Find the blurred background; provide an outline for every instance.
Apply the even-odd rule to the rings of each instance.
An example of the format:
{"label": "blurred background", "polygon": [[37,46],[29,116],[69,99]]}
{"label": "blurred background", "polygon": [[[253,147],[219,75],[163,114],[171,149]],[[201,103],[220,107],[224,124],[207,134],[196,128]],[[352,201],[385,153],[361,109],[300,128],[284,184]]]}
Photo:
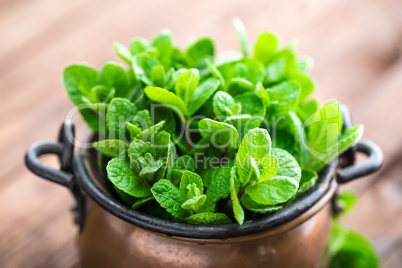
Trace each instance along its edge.
{"label": "blurred background", "polygon": [[[259,33],[266,30],[278,33],[287,42],[296,37],[299,41],[298,51],[315,59],[313,75],[318,85],[317,94],[321,101],[336,99],[350,107],[354,122],[365,124],[364,138],[374,141],[384,150],[385,165],[377,174],[352,183],[345,187],[356,189],[360,197],[356,209],[345,219],[348,225],[366,234],[376,247],[384,267],[402,267],[402,122],[402,4],[401,0],[315,0],[281,1],[253,0],[218,1],[152,0],[148,1],[76,0],[0,0],[0,222],[0,267],[72,267],[79,259],[74,245],[78,230],[69,211],[74,201],[66,189],[38,178],[26,169],[23,162],[24,153],[30,144],[39,140],[54,140],[67,113],[72,106],[64,90],[61,78],[64,67],[73,62],[87,62],[99,68],[104,61],[119,61],[112,48],[113,40],[127,45],[132,36],[140,36],[149,39],[163,28],[171,29],[178,45],[185,46],[188,39],[211,35],[219,52],[227,50],[239,50],[238,38],[231,22],[234,17],[239,17],[246,26],[251,46]],[[79,136],[86,131],[78,115],[75,119]],[[49,158],[48,163],[57,162]]]}

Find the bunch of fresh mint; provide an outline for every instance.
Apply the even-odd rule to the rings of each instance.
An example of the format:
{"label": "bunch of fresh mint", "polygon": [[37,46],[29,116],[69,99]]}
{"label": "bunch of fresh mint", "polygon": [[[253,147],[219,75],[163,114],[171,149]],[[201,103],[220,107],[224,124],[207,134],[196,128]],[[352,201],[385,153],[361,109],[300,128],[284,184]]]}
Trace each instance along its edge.
{"label": "bunch of fresh mint", "polygon": [[107,63],[99,70],[86,65],[71,65],[64,70],[64,82],[68,95],[92,130],[103,138],[93,145],[108,162],[106,166],[107,176],[121,200],[131,207],[165,219],[196,224],[221,224],[236,220],[240,224],[261,214],[274,212],[281,209],[314,185],[318,177],[317,173],[331,160],[354,144],[362,135],[362,126],[344,129],[338,102],[329,102],[320,107],[317,99],[311,96],[315,85],[309,74],[312,60],[295,55],[294,43],[283,47],[279,38],[270,32],[259,35],[250,56],[243,24],[236,19],[235,25],[239,34],[242,53],[226,53],[216,60],[213,41],[207,37],[197,40],[183,50],[175,46],[170,31],[163,31],[150,42],[139,38],[132,39],[128,48],[118,43],[114,47],[117,54],[128,64],[128,68],[116,63]]}

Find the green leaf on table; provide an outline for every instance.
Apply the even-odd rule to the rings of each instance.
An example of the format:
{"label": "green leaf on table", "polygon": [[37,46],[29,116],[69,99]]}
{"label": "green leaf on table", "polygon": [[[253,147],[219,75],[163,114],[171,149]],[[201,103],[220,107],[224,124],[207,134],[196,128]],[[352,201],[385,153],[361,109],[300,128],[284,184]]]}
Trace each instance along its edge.
{"label": "green leaf on table", "polygon": [[236,163],[239,175],[241,181],[247,181],[247,178],[249,178],[251,167],[249,157],[251,157],[258,163],[262,162],[263,158],[271,154],[271,141],[270,137],[268,133],[265,129],[256,128],[249,131],[243,139],[237,153],[236,158]]}
{"label": "green leaf on table", "polygon": [[119,156],[121,152],[122,152],[129,147],[128,146],[124,141],[120,140],[101,140],[103,141],[94,142],[93,145],[98,151],[108,156],[113,157],[117,157]]}
{"label": "green leaf on table", "polygon": [[329,252],[330,258],[329,263],[329,267],[333,268],[354,267],[375,268],[380,267],[380,260],[373,246],[367,238],[363,235],[348,228],[335,224],[332,228],[329,241]]}
{"label": "green leaf on table", "polygon": [[298,182],[300,182],[302,172],[300,167],[296,159],[290,154],[286,151],[282,149],[277,148],[273,148],[272,150],[272,154],[279,160],[279,168],[276,173],[276,176],[283,176],[290,177],[297,181]]}
{"label": "green leaf on table", "polygon": [[202,212],[203,213],[198,213],[191,216],[185,219],[186,222],[192,224],[213,225],[224,224],[231,223],[231,220],[224,213],[220,213]]}
{"label": "green leaf on table", "polygon": [[231,125],[226,123],[218,122],[207,118],[199,121],[198,126],[200,133],[203,138],[212,142],[214,146],[218,145],[228,147],[237,148],[238,133],[236,129]]}
{"label": "green leaf on table", "polygon": [[168,212],[173,216],[180,219],[184,219],[188,216],[188,212],[181,207],[182,203],[183,203],[183,199],[179,191],[176,186],[172,184],[173,183],[166,179],[161,179],[152,186],[151,191],[156,201]]}
{"label": "green leaf on table", "polygon": [[76,107],[79,107],[79,111],[84,120],[88,125],[94,132],[99,132],[99,115],[94,111],[84,102],[82,98],[83,96],[91,99],[92,95],[91,90],[93,87],[97,85],[97,77],[98,73],[96,69],[86,65],[76,64],[71,65],[64,69],[63,76],[63,80],[66,91],[70,99]]}
{"label": "green leaf on table", "polygon": [[158,87],[153,87],[147,86],[144,90],[148,98],[155,102],[157,102],[167,105],[165,106],[171,109],[178,114],[181,119],[183,120],[183,116],[189,115],[189,113],[185,104],[180,97],[179,97],[173,93],[165,89]]}
{"label": "green leaf on table", "polygon": [[180,75],[177,80],[176,83],[175,87],[176,95],[181,98],[186,106],[186,108],[195,91],[198,85],[200,78],[198,69],[189,69],[180,74]]}
{"label": "green leaf on table", "polygon": [[130,195],[138,198],[147,197],[151,194],[149,184],[143,179],[136,175],[131,169],[129,163],[122,160],[118,158],[114,158],[109,161],[106,168],[108,177],[109,179],[117,188]]}
{"label": "green leaf on table", "polygon": [[237,180],[238,180],[236,173],[237,173],[237,169],[234,165],[231,170],[231,174],[230,178],[231,184],[231,191],[230,193],[232,202],[233,210],[235,218],[239,225],[243,225],[245,214],[244,216],[244,211],[240,203],[237,194],[238,194],[237,187],[238,183],[239,184]]}
{"label": "green leaf on table", "polygon": [[244,195],[241,199],[241,203],[247,210],[259,213],[271,213],[282,209],[283,207],[284,206],[278,205],[263,205],[256,202],[251,198],[247,195]]}
{"label": "green leaf on table", "polygon": [[220,83],[219,79],[213,78],[212,77],[208,79],[199,84],[187,105],[188,109],[190,115],[192,115],[204,105],[207,101],[215,92],[219,87]]}
{"label": "green leaf on table", "polygon": [[120,139],[125,140],[126,122],[132,117],[133,117],[137,110],[134,104],[127,99],[121,98],[114,98],[110,103],[107,110],[106,117],[106,125],[108,132],[108,138],[111,139],[119,138]]}
{"label": "green leaf on table", "polygon": [[246,192],[256,203],[264,205],[274,205],[283,203],[293,197],[297,190],[299,186],[298,182],[294,179],[289,177],[281,176],[276,176],[260,183],[248,186],[245,190]]}
{"label": "green leaf on table", "polygon": [[277,48],[280,44],[280,42],[279,38],[275,35],[271,33],[266,32],[261,34],[258,38],[254,47],[254,58],[258,60],[265,65],[266,65],[274,54]]}
{"label": "green leaf on table", "polygon": [[351,190],[344,190],[337,196],[336,200],[337,204],[341,206],[342,210],[342,211],[339,216],[341,216],[343,217],[347,215],[355,205],[357,201],[358,198],[356,192],[355,192]]}

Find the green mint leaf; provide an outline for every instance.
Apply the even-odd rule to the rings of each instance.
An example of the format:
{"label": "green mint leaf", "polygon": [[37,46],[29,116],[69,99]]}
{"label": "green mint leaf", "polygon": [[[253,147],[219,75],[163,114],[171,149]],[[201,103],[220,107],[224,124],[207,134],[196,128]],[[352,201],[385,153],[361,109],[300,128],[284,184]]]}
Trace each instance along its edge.
{"label": "green mint leaf", "polygon": [[[109,102],[115,95],[115,89],[104,85],[97,85],[91,89],[91,93],[94,98],[97,102]],[[89,99],[83,96],[83,100],[87,102],[90,101]]]}
{"label": "green mint leaf", "polygon": [[188,58],[191,63],[192,66],[196,66],[199,62],[207,58],[213,58],[214,54],[214,46],[213,41],[209,38],[203,38],[194,43],[187,48],[187,54]]}
{"label": "green mint leaf", "polygon": [[311,57],[305,56],[301,56],[303,57],[298,57],[296,64],[296,70],[301,73],[308,74],[310,73],[314,65],[314,61]]}
{"label": "green mint leaf", "polygon": [[222,116],[232,116],[231,109],[235,104],[235,102],[232,96],[227,93],[223,91],[219,91],[214,95],[213,100],[213,110],[215,114],[217,117]]}
{"label": "green mint leaf", "polygon": [[237,148],[238,133],[236,129],[232,125],[215,121],[208,118],[199,121],[198,128],[202,137],[211,141],[214,145],[214,146],[218,145],[228,147]]}
{"label": "green mint leaf", "polygon": [[319,108],[319,103],[317,99],[315,98],[312,99],[307,101],[303,101],[297,111],[297,113],[304,122],[309,116],[310,116],[316,112]]}
{"label": "green mint leaf", "polygon": [[255,94],[261,99],[263,103],[266,108],[269,108],[270,104],[270,100],[269,96],[264,87],[262,83],[260,83],[262,82],[258,83],[255,90]]}
{"label": "green mint leaf", "polygon": [[264,181],[271,178],[277,174],[280,166],[278,158],[275,154],[274,151],[277,149],[272,149],[272,151],[274,155],[269,155],[264,157],[259,165],[260,172],[261,176],[260,177],[259,182]]}
{"label": "green mint leaf", "polygon": [[258,38],[254,47],[254,58],[258,60],[265,65],[266,65],[274,54],[277,48],[280,44],[280,42],[279,38],[275,35],[271,33],[266,32],[261,34]]}
{"label": "green mint leaf", "polygon": [[246,193],[257,203],[264,205],[274,205],[283,203],[293,197],[297,190],[299,186],[298,182],[292,178],[283,176],[275,176],[275,177],[260,183],[249,186],[245,189]]}
{"label": "green mint leaf", "polygon": [[194,160],[191,156],[185,155],[183,155],[177,159],[174,165],[174,168],[177,169],[184,170],[182,171],[188,170],[192,172],[194,172],[195,168],[195,164]]}
{"label": "green mint leaf", "polygon": [[165,179],[161,179],[152,186],[151,191],[156,201],[168,212],[173,216],[180,219],[184,219],[188,216],[188,212],[181,207],[183,200],[178,188],[175,186],[169,180]]}
{"label": "green mint leaf", "polygon": [[135,139],[142,131],[141,128],[140,128],[133,124],[129,122],[126,122],[126,128],[129,132],[131,137],[131,140]]}
{"label": "green mint leaf", "polygon": [[233,23],[239,37],[241,48],[243,55],[243,57],[247,58],[248,56],[248,51],[247,38],[247,34],[244,26],[240,19],[236,18],[233,21]]}
{"label": "green mint leaf", "polygon": [[161,160],[159,160],[154,162],[149,166],[144,167],[139,174],[142,177],[149,175],[151,175],[151,176],[161,168],[163,164],[163,161]]}
{"label": "green mint leaf", "polygon": [[281,176],[290,177],[297,181],[298,182],[300,182],[301,176],[301,169],[296,159],[290,154],[286,151],[282,149],[277,148],[273,148],[272,150],[272,154],[279,160],[279,168],[276,173],[276,176]]}
{"label": "green mint leaf", "polygon": [[154,200],[154,198],[151,194],[151,196],[143,198],[137,199],[133,204],[131,207],[131,209],[135,210],[139,208],[150,201]]}
{"label": "green mint leaf", "polygon": [[135,125],[140,129],[145,130],[151,127],[151,120],[150,115],[148,110],[141,110],[136,114],[130,122],[131,123]]}
{"label": "green mint leaf", "polygon": [[314,186],[318,178],[318,174],[314,171],[308,170],[302,170],[302,173],[301,178],[299,184],[300,186],[297,192],[297,197],[301,196],[304,193]]}
{"label": "green mint leaf", "polygon": [[160,64],[157,59],[145,54],[141,54],[133,58],[132,67],[135,74],[137,78],[149,86],[155,86],[152,80],[151,75],[152,70],[153,70],[159,66],[160,66]]}
{"label": "green mint leaf", "polygon": [[103,140],[98,142],[94,142],[93,145],[97,150],[106,155],[111,157],[115,157],[119,156],[122,152],[128,148],[128,146],[124,141],[120,140]]}
{"label": "green mint leaf", "polygon": [[225,81],[222,75],[217,68],[210,60],[206,60],[206,63],[210,70],[213,76],[220,81],[220,85],[224,90],[225,86]]}
{"label": "green mint leaf", "polygon": [[289,107],[295,104],[298,99],[300,91],[300,87],[297,83],[293,82],[283,82],[279,84],[278,84],[266,89],[269,96],[269,97],[271,104],[281,106]]}
{"label": "green mint leaf", "polygon": [[237,194],[237,185],[238,185],[236,173],[238,172],[235,165],[231,170],[231,174],[230,178],[231,182],[231,197],[233,208],[233,210],[235,218],[239,225],[243,225],[245,214],[244,216],[244,211],[239,201]]}
{"label": "green mint leaf", "polygon": [[248,210],[259,213],[271,213],[282,209],[283,207],[284,206],[278,205],[262,205],[257,203],[251,198],[247,195],[244,195],[241,199],[241,204]]}
{"label": "green mint leaf", "polygon": [[259,164],[262,160],[262,159],[271,153],[271,141],[270,137],[268,133],[265,129],[256,128],[249,131],[242,141],[237,154],[236,159],[236,163],[239,175],[242,181],[246,181],[249,176],[251,168],[250,164],[249,157],[251,157]]}
{"label": "green mint leaf", "polygon": [[137,139],[134,139],[129,146],[128,153],[133,170],[138,174],[139,174],[142,168],[141,164],[139,161],[140,157],[146,156],[144,155],[148,153],[152,155],[157,155],[153,146],[150,142],[145,142],[141,140]]}
{"label": "green mint leaf", "polygon": [[198,211],[200,207],[204,204],[207,198],[207,196],[205,195],[199,195],[195,196],[190,199],[189,199],[182,204],[182,208],[188,210],[194,211]]}
{"label": "green mint leaf", "polygon": [[139,139],[141,139],[145,141],[152,140],[153,137],[160,131],[161,131],[165,123],[165,121],[161,121],[153,126],[141,132],[137,137]]}
{"label": "green mint leaf", "polygon": [[297,83],[300,87],[300,92],[298,96],[298,101],[296,102],[300,103],[313,93],[315,89],[315,85],[313,80],[312,79],[312,78],[307,75],[299,73],[293,73],[288,79]]}
{"label": "green mint leaf", "polygon": [[125,140],[126,122],[135,114],[137,110],[134,104],[127,99],[119,98],[114,98],[110,103],[107,110],[106,117],[106,125],[108,132],[108,138],[111,139],[119,138],[120,139]]}
{"label": "green mint leaf", "polygon": [[170,68],[171,64],[172,64],[171,55],[173,51],[173,40],[171,32],[168,30],[162,30],[158,35],[153,38],[151,46],[157,49],[157,54],[160,61],[166,69]]}
{"label": "green mint leaf", "polygon": [[324,166],[338,155],[342,154],[345,151],[358,141],[360,140],[362,136],[365,128],[361,125],[345,129],[343,133],[334,144],[327,149],[327,152],[321,155],[316,155],[316,157],[313,161],[309,163],[308,167],[312,169],[317,171],[321,170]]}
{"label": "green mint leaf", "polygon": [[119,64],[110,62],[105,64],[100,71],[97,78],[97,84],[102,85],[115,89],[115,97],[127,98],[130,96],[131,92],[134,88],[134,87],[131,83],[129,76],[126,70]]}
{"label": "green mint leaf", "polygon": [[114,42],[113,47],[116,54],[122,59],[129,64],[131,64],[131,60],[132,56],[130,52],[125,46],[118,42]]}
{"label": "green mint leaf", "polygon": [[266,113],[266,108],[261,98],[256,95],[253,93],[246,93],[238,95],[235,98],[235,102],[241,104],[241,110],[242,114],[249,115],[252,117],[250,121],[247,124],[245,128],[242,132],[242,137],[251,129],[259,127],[263,121]]}
{"label": "green mint leaf", "polygon": [[83,65],[75,64],[76,65],[71,65],[66,68],[63,73],[63,80],[66,91],[70,99],[74,104],[75,106],[80,107],[79,111],[84,120],[88,125],[92,131],[97,132],[99,131],[99,117],[98,113],[94,112],[90,107],[85,107],[85,103],[82,99],[83,96],[87,97],[91,99],[91,90],[96,84],[98,74],[97,70],[87,65]]}
{"label": "green mint leaf", "polygon": [[[209,176],[210,180],[206,191],[207,199],[203,207],[207,211],[214,212],[216,203],[221,199],[224,199],[228,197],[230,193],[230,178],[231,174],[230,173],[231,169],[223,167],[211,170],[211,174]],[[206,184],[205,179],[204,180],[204,184]]]}
{"label": "green mint leaf", "polygon": [[341,206],[342,210],[342,211],[339,216],[343,217],[345,216],[352,210],[356,203],[358,198],[356,192],[355,192],[352,190],[344,190],[337,196],[336,200],[337,204]]}
{"label": "green mint leaf", "polygon": [[190,115],[192,115],[201,108],[201,106],[205,104],[209,98],[213,95],[218,88],[219,88],[220,82],[218,79],[214,78],[209,78],[198,85],[198,86],[195,90],[193,95],[188,103],[188,110]]}
{"label": "green mint leaf", "polygon": [[144,197],[148,197],[151,193],[150,191],[150,187],[147,182],[143,179],[134,174],[130,167],[130,164],[118,158],[114,158],[109,161],[106,168],[108,177],[111,182],[119,189],[124,192],[132,196],[140,198]]}
{"label": "green mint leaf", "polygon": [[189,115],[189,113],[185,104],[180,97],[177,96],[173,93],[165,89],[157,87],[153,87],[148,86],[144,90],[148,98],[155,102],[158,102],[164,104],[178,114],[181,119],[183,120],[183,115]]}
{"label": "green mint leaf", "polygon": [[131,40],[129,44],[129,49],[132,55],[136,55],[144,52],[147,50],[149,45],[147,41],[141,38],[135,38]]}
{"label": "green mint leaf", "polygon": [[180,184],[180,189],[179,187],[180,194],[183,200],[187,200],[193,197],[194,197],[194,193],[191,191],[191,187],[187,187],[193,183],[201,194],[203,193],[204,189],[203,183],[201,177],[197,174],[187,170],[183,173]]}
{"label": "green mint leaf", "polygon": [[170,179],[171,174],[171,170],[173,166],[174,160],[176,157],[176,150],[174,145],[171,139],[171,135],[165,131],[161,131],[155,135],[153,142],[155,151],[157,156],[163,161],[163,165],[161,169],[157,172],[156,177],[158,179],[165,177],[165,178]]}
{"label": "green mint leaf", "polygon": [[266,76],[265,83],[270,84],[277,83],[286,78],[287,75],[293,72],[296,68],[296,57],[292,48],[285,48],[274,55],[270,60],[266,68]]}
{"label": "green mint leaf", "polygon": [[180,74],[180,75],[177,80],[175,87],[176,95],[180,97],[183,101],[186,106],[187,106],[190,100],[193,95],[195,90],[198,85],[200,79],[199,72],[197,69],[190,69]]}
{"label": "green mint leaf", "polygon": [[185,222],[192,224],[212,225],[216,225],[223,224],[231,223],[231,221],[225,214],[221,213],[217,213],[203,212],[204,213],[199,213],[192,215],[184,220],[187,221]]}

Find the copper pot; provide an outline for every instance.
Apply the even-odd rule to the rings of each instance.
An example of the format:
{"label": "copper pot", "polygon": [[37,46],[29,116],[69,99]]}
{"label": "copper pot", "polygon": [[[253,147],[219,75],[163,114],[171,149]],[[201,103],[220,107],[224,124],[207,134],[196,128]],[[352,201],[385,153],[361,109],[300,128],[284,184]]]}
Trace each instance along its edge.
{"label": "copper pot", "polygon": [[[383,159],[381,150],[373,143],[366,141],[359,142],[356,147],[342,156],[342,169],[337,171],[333,163],[324,168],[316,185],[300,198],[282,210],[258,220],[247,221],[241,226],[236,224],[214,225],[195,225],[172,222],[147,215],[129,208],[112,195],[105,185],[104,177],[100,175],[97,167],[96,152],[92,149],[82,150],[79,154],[73,151],[74,129],[71,122],[66,121],[60,131],[59,142],[40,142],[32,145],[26,155],[26,165],[35,174],[68,187],[72,192],[77,201],[74,211],[76,223],[80,226],[79,249],[82,267],[297,267],[313,267],[320,257],[324,248],[329,233],[331,208],[333,212],[336,207],[331,201],[339,184],[373,173],[382,165]],[[61,170],[56,170],[46,166],[39,161],[38,157],[45,154],[58,154],[61,164]],[[355,150],[368,155],[368,159],[358,165],[353,165]]]}

